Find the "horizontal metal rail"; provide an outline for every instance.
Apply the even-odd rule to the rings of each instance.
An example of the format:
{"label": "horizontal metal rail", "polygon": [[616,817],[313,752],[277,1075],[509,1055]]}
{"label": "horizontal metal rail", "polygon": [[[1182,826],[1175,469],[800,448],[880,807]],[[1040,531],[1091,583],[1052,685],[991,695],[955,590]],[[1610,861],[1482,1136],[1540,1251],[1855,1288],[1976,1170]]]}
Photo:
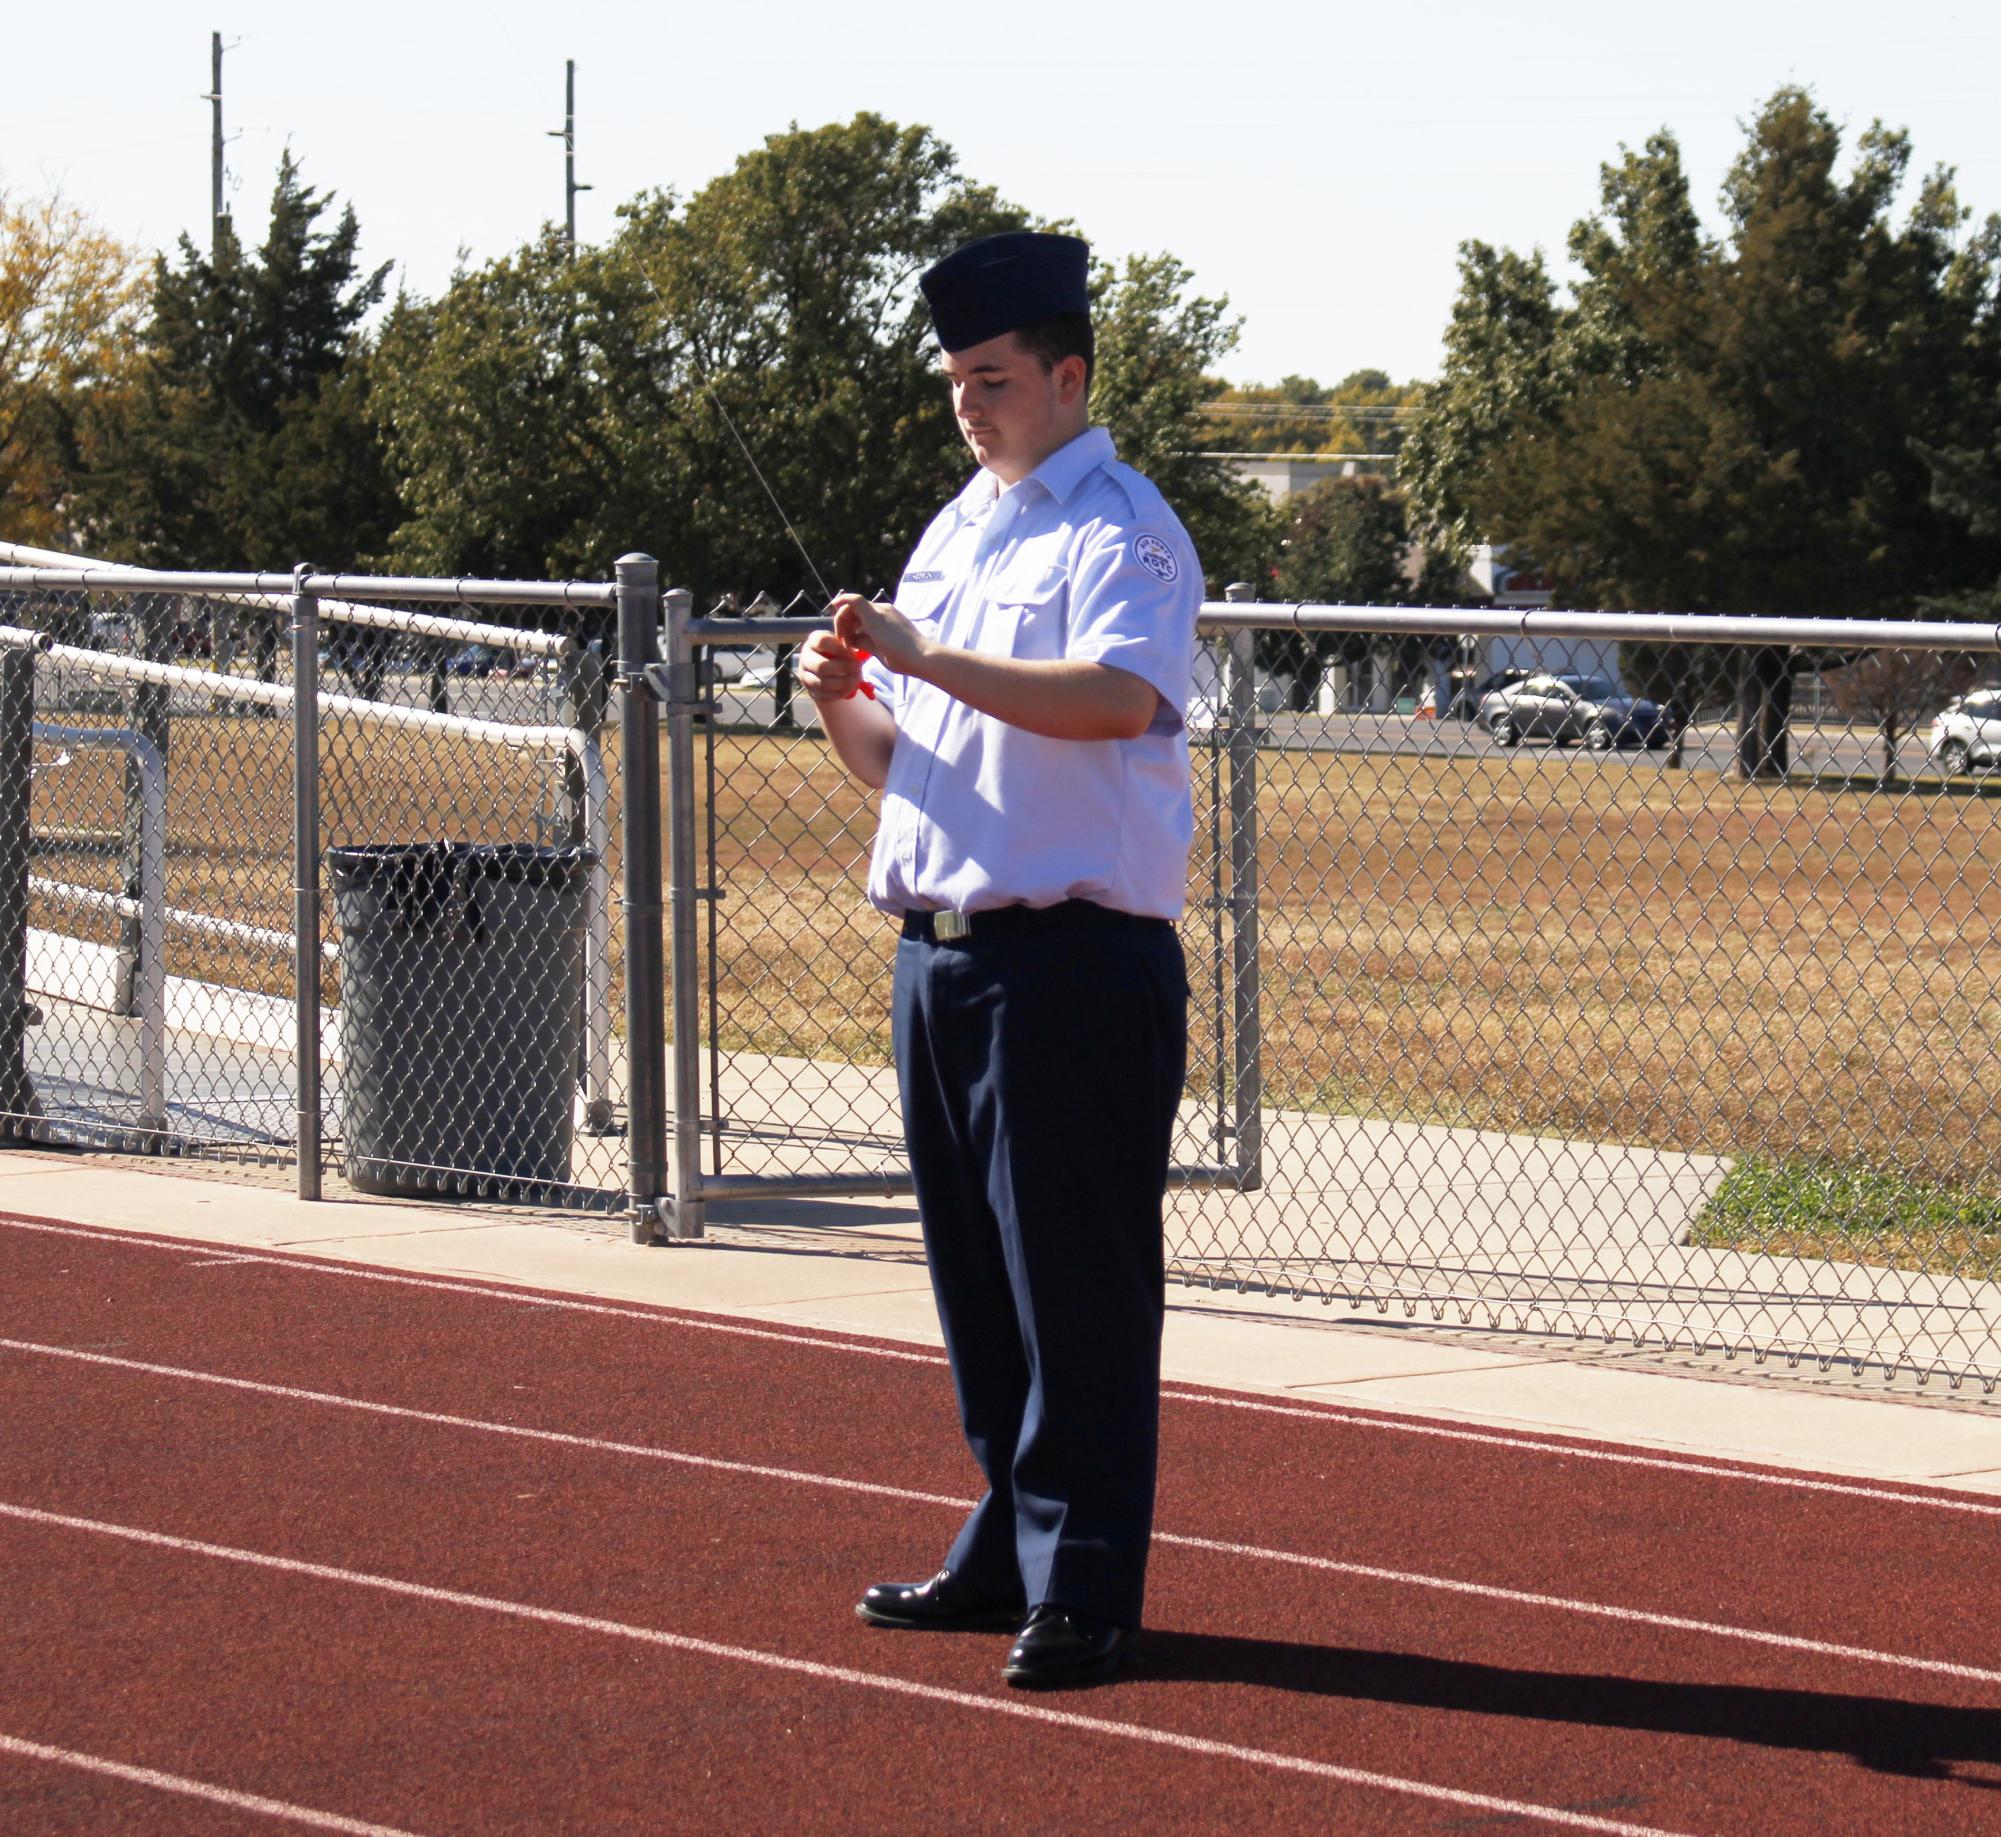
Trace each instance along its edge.
{"label": "horizontal metal rail", "polygon": [[[17,647],[26,640],[53,664],[70,666],[115,680],[208,690],[241,702],[289,708],[295,692],[289,685],[236,676],[192,666],[161,663],[74,646],[44,642],[46,635],[0,626],[0,647]],[[574,730],[559,725],[494,722],[322,691],[317,702],[323,713],[348,714],[397,727],[455,736],[483,743],[527,749],[565,749]]]}
{"label": "horizontal metal rail", "polygon": [[[1378,606],[1243,601],[1203,603],[1199,614],[1198,631],[1258,630],[1424,636],[1494,636],[1602,639],[1671,643],[1960,652],[2001,650],[2001,626],[1986,622],[1908,621],[1767,616]],[[790,617],[693,619],[685,627],[690,641],[702,645],[769,645],[797,643],[828,624],[824,618]]]}
{"label": "horizontal metal rail", "polygon": [[[161,909],[166,927],[224,941],[246,943],[289,955],[297,947],[294,933],[226,919],[167,905]],[[147,909],[144,902],[116,892],[31,875],[30,886],[35,893],[77,907],[121,917],[143,917]],[[339,946],[329,939],[319,946],[323,959],[336,960]]]}
{"label": "horizontal metal rail", "polygon": [[1961,652],[2001,650],[2001,626],[1987,622],[1903,621],[1752,615],[1593,612],[1546,609],[1427,608],[1243,601],[1203,603],[1197,629],[1206,633],[1245,629],[1358,634],[1578,638],[1666,643]]}
{"label": "horizontal metal rail", "polygon": [[[694,1184],[694,1197],[702,1202],[761,1197],[780,1198],[907,1197],[915,1191],[910,1170],[900,1166],[873,1174],[844,1174],[809,1172],[769,1174],[701,1174]],[[1169,1169],[1170,1181],[1177,1186],[1238,1191],[1246,1184],[1241,1170],[1222,1164],[1178,1164]]]}
{"label": "horizontal metal rail", "polygon": [[325,597],[563,607],[614,605],[616,587],[611,583],[585,582],[555,583],[343,574],[236,573],[151,570],[109,566],[84,569],[51,565],[35,567],[0,566],[0,590],[97,590],[117,592],[159,591],[214,597],[253,595],[289,595],[295,588]]}
{"label": "horizontal metal rail", "polygon": [[[335,600],[321,600],[321,616],[325,621],[392,632],[400,635],[463,643],[478,643],[560,659],[567,658],[576,648],[569,634],[534,632],[489,623]],[[125,569],[87,557],[65,555],[0,542],[0,561],[37,570],[60,568],[73,578],[67,583],[71,590],[168,591],[154,571]],[[246,591],[199,595],[206,599],[289,617],[292,606],[291,595]],[[106,586],[103,577],[111,572],[121,575],[144,574],[151,585],[148,589]]]}

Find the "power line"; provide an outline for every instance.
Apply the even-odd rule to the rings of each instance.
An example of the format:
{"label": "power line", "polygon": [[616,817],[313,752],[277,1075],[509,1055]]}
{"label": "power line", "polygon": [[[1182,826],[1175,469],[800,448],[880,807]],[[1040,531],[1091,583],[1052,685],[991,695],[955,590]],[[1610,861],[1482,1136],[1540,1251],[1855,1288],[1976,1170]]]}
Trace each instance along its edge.
{"label": "power line", "polygon": [[1396,421],[1413,417],[1419,412],[1415,404],[1306,404],[1274,402],[1216,400],[1202,405],[1201,412],[1225,418],[1295,418],[1321,420]]}

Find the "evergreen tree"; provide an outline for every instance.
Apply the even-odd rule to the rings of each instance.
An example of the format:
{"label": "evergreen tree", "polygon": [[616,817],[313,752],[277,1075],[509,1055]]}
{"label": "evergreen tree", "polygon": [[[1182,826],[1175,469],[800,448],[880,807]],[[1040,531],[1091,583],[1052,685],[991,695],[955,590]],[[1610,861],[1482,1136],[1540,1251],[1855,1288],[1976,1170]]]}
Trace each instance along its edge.
{"label": "evergreen tree", "polygon": [[380,555],[396,516],[396,497],[370,406],[363,319],[382,298],[387,268],[365,275],[358,267],[359,230],[350,206],[329,231],[320,222],[332,200],[306,186],[289,154],[280,163],[266,239],[252,254],[225,221],[212,260],[182,237],[177,264],[157,257],[138,370],[130,386],[86,421],[80,497],[93,544],[125,561],[182,568],[281,568],[303,558],[327,567],[351,567]]}

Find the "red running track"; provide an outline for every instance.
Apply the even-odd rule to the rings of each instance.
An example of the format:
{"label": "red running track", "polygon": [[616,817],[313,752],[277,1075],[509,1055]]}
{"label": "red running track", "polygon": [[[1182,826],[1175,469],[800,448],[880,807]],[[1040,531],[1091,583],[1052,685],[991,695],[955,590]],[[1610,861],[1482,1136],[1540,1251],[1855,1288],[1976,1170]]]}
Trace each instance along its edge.
{"label": "red running track", "polygon": [[2001,1832],[2001,1503],[1171,1387],[1164,1406],[1161,1496],[1143,1664],[1118,1684],[1086,1693],[1024,1697],[998,1682],[1005,1637],[882,1633],[851,1613],[867,1581],[929,1570],[975,1489],[939,1355],[920,1349],[29,1220],[0,1220],[0,1831],[467,1832],[859,1830],[1852,1832]]}

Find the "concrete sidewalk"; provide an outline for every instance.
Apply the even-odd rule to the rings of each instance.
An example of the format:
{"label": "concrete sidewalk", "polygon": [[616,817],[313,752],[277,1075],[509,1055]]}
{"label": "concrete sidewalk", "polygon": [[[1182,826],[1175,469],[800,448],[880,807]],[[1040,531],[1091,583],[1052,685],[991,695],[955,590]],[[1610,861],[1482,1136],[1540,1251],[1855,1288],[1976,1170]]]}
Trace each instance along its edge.
{"label": "concrete sidewalk", "polygon": [[[497,1211],[472,1206],[333,1200],[308,1205],[264,1182],[150,1170],[129,1160],[27,1149],[0,1152],[0,1213],[750,1318],[936,1346],[939,1338],[912,1208],[902,1201],[762,1201],[712,1207],[710,1236],[696,1244],[641,1249],[618,1221]],[[1178,1382],[1780,1466],[2001,1496],[2001,1408],[1948,1410],[1778,1380],[1760,1385],[1631,1368],[1549,1342],[1474,1340],[1392,1317],[1350,1316],[1317,1304],[1170,1288],[1165,1375]]]}

